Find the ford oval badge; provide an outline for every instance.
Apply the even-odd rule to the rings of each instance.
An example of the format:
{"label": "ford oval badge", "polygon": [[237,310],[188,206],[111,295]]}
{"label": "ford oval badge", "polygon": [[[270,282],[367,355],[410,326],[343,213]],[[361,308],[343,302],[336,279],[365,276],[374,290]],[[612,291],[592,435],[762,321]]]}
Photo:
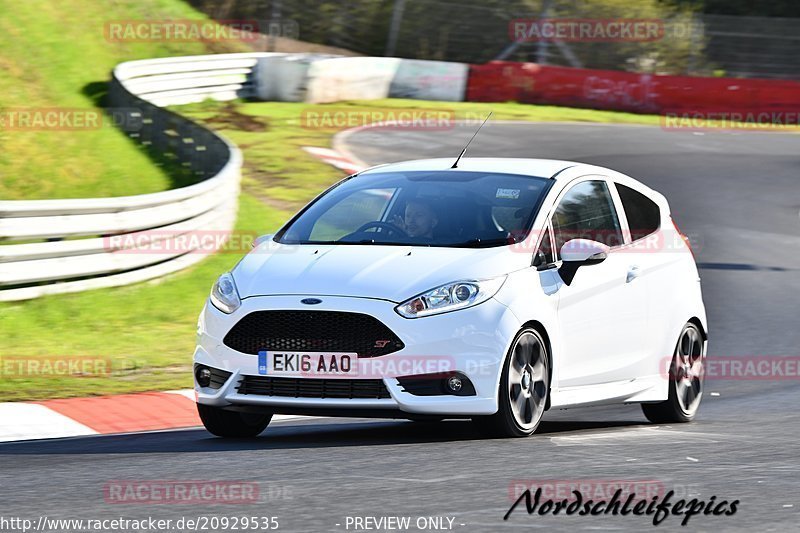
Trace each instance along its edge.
{"label": "ford oval badge", "polygon": [[301,300],[301,303],[308,305],[314,305],[318,304],[322,302],[322,300],[315,298],[306,298]]}

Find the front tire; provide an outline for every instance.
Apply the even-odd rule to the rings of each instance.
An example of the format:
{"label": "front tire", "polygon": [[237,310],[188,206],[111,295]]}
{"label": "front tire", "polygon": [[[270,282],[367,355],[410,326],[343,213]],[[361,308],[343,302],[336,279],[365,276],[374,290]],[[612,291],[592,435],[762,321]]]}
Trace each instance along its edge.
{"label": "front tire", "polygon": [[477,417],[472,420],[482,432],[490,436],[509,437],[525,437],[534,433],[540,423],[549,394],[549,362],[546,344],[541,334],[533,328],[525,328],[517,335],[506,358],[500,381],[498,395],[499,410],[496,414],[484,417]]}
{"label": "front tire", "polygon": [[700,405],[704,380],[705,342],[699,328],[694,323],[687,323],[681,333],[673,356],[668,375],[669,383],[668,400],[659,403],[649,404],[642,404],[642,410],[649,421],[655,423],[683,423],[692,421],[695,417]]}
{"label": "front tire", "polygon": [[199,415],[203,424],[208,431],[214,435],[226,438],[244,438],[257,436],[267,427],[271,420],[273,414],[248,413],[225,410],[217,407],[197,403],[197,407]]}

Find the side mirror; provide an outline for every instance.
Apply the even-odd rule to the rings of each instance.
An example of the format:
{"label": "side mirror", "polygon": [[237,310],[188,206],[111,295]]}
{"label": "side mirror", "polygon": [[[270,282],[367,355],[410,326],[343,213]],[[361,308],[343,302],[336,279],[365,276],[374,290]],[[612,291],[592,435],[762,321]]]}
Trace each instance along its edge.
{"label": "side mirror", "polygon": [[562,260],[562,265],[559,269],[559,275],[567,286],[571,284],[579,267],[598,264],[604,261],[607,257],[609,248],[607,245],[594,241],[586,239],[572,239],[564,244],[560,251],[560,256]]}
{"label": "side mirror", "polygon": [[258,236],[253,242],[251,246],[252,248],[256,248],[261,244],[266,241],[271,239],[274,235],[275,234],[266,234],[264,235]]}

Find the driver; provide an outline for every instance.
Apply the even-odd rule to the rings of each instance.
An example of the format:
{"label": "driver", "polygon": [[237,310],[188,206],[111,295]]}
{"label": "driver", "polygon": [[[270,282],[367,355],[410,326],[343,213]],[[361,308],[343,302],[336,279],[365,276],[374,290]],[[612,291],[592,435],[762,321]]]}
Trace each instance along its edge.
{"label": "driver", "polygon": [[426,200],[418,199],[412,199],[406,203],[404,219],[397,215],[394,216],[391,222],[406,232],[409,237],[433,238],[433,231],[439,222],[438,217],[432,204]]}

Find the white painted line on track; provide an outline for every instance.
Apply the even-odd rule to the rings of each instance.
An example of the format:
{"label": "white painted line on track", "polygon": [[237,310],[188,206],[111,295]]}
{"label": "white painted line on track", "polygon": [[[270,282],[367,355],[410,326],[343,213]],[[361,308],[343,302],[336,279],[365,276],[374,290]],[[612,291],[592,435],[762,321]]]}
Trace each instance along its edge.
{"label": "white painted line on track", "polygon": [[303,150],[320,159],[324,162],[348,173],[355,173],[365,168],[358,162],[352,161],[346,156],[341,155],[337,151],[326,148],[314,147],[303,147]]}
{"label": "white painted line on track", "polygon": [[686,440],[716,443],[716,438],[721,438],[725,435],[709,433],[684,431],[658,427],[635,428],[620,430],[611,430],[599,433],[550,437],[550,442],[557,446],[614,445],[625,445],[630,443],[632,439],[640,437],[680,438]]}
{"label": "white painted line on track", "polygon": [[306,419],[316,418],[318,419],[333,418],[331,417],[316,417],[297,415],[283,415],[277,414],[273,415],[272,422],[278,422],[291,420]]}
{"label": "white painted line on track", "polygon": [[0,442],[8,442],[22,440],[79,436],[94,435],[98,433],[94,430],[52,410],[42,405],[31,403],[20,403],[10,402],[0,404]]}
{"label": "white painted line on track", "polygon": [[475,477],[474,475],[466,474],[453,476],[441,477],[429,479],[417,478],[404,478],[394,477],[358,475],[350,475],[346,477],[356,478],[379,479],[387,481],[393,481],[405,483],[438,483],[458,480],[463,479],[469,479]]}
{"label": "white painted line on track", "polygon": [[183,396],[194,402],[196,400],[195,393],[194,389],[184,389],[180,390],[164,391],[165,393],[170,394],[175,394]]}

